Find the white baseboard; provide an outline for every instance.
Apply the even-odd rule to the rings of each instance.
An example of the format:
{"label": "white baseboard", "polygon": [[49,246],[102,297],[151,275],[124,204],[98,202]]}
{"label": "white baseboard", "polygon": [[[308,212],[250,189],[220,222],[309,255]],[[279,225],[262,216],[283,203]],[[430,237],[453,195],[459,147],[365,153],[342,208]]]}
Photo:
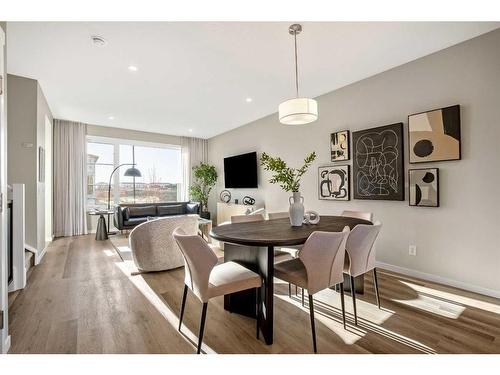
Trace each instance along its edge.
{"label": "white baseboard", "polygon": [[47,250],[48,246],[45,246],[42,251],[38,254],[35,254],[35,265],[38,265],[41,261],[45,254]]}
{"label": "white baseboard", "polygon": [[500,291],[487,288],[443,277],[411,269],[377,261],[375,267],[403,274],[404,275],[438,283],[449,286],[461,289],[468,291],[477,293],[496,298],[500,298]]}
{"label": "white baseboard", "polygon": [[35,255],[38,253],[38,250],[35,248],[25,243],[24,245],[25,249],[31,252]]}
{"label": "white baseboard", "polygon": [[25,249],[33,253],[34,255],[34,264],[35,266],[39,264],[41,261],[47,250],[47,247],[49,246],[45,246],[40,252],[39,250],[27,244],[24,245]]}
{"label": "white baseboard", "polygon": [[10,348],[11,344],[11,337],[9,334],[5,340],[3,348],[3,353],[1,354],[7,354]]}

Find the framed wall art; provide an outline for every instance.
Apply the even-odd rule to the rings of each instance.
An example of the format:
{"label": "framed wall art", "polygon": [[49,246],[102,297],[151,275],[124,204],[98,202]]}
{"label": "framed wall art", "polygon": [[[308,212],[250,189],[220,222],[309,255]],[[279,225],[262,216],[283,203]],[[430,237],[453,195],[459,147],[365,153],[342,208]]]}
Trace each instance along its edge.
{"label": "framed wall art", "polygon": [[448,107],[412,115],[408,115],[409,163],[417,163],[437,161],[458,160],[461,158],[460,105],[456,105]]}
{"label": "framed wall art", "polygon": [[319,199],[326,200],[346,201],[350,200],[350,165],[345,165],[343,166],[327,166],[319,167],[318,172],[318,179]]}
{"label": "framed wall art", "polygon": [[409,175],[409,206],[434,207],[439,207],[439,168],[428,168],[426,169],[411,169],[408,171]]}
{"label": "framed wall art", "polygon": [[353,132],[353,183],[354,199],[383,200],[393,200],[404,201],[404,181],[403,136],[403,122],[389,125]]}
{"label": "framed wall art", "polygon": [[335,132],[330,135],[330,142],[331,160],[332,162],[341,161],[345,161],[350,159],[350,150],[349,145],[350,137],[349,130],[345,130],[343,131]]}

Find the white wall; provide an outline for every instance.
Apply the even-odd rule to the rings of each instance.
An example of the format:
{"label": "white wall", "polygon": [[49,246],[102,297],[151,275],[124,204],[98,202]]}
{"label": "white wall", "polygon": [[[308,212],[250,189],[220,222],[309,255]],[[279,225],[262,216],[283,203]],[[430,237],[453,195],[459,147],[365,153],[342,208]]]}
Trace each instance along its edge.
{"label": "white wall", "polygon": [[93,125],[87,124],[87,135],[113,138],[117,138],[131,140],[147,142],[159,143],[175,145],[181,145],[180,136],[174,136],[170,135],[147,132],[103,126]]}
{"label": "white wall", "polygon": [[44,123],[45,131],[45,190],[45,198],[44,196],[45,208],[45,245],[52,241],[53,235],[53,198],[52,181],[53,177],[52,170],[53,169],[52,156],[53,123],[49,117],[45,115]]}
{"label": "white wall", "polygon": [[[52,182],[45,179],[42,183],[38,179],[38,170],[39,166],[38,153],[38,147],[43,147],[45,151],[45,164],[47,164],[47,160],[51,160],[52,144],[52,127],[47,128],[46,123],[46,118],[51,125],[53,122],[52,114],[40,85],[37,80],[37,101],[36,106],[37,116],[36,120],[37,138],[37,157],[36,161],[37,165],[37,213],[36,217],[37,223],[37,248],[40,253],[47,247],[46,234],[46,211],[52,212],[51,202],[46,201],[46,195],[52,195]],[[36,262],[40,261],[42,254],[36,257]],[[47,168],[45,168],[45,176],[47,176]],[[51,133],[46,135],[47,130]],[[46,143],[50,140],[50,144]],[[51,172],[49,177],[52,177]]]}
{"label": "white wall", "polygon": [[[500,29],[319,97],[319,120],[313,124],[295,127],[281,125],[274,114],[209,140],[209,160],[216,165],[221,176],[217,190],[211,202],[211,211],[215,214],[215,203],[223,186],[223,157],[250,151],[265,152],[281,157],[297,168],[306,154],[314,150],[319,157],[303,179],[301,191],[305,199],[306,209],[316,210],[323,214],[339,214],[343,209],[370,211],[384,224],[378,247],[377,261],[447,279],[465,287],[488,294],[500,296],[500,256],[498,211],[500,213],[500,146]],[[462,160],[414,165],[415,168],[440,167],[440,208],[409,207],[407,193],[405,202],[353,200],[349,202],[318,201],[317,186],[317,166],[329,164],[329,137],[331,132],[348,129],[352,131],[404,121],[406,134],[408,114],[447,106],[461,104],[462,132]],[[264,203],[269,212],[288,209],[288,194],[267,182],[270,175],[261,170],[259,174],[259,189],[232,190],[233,198],[241,198],[247,194]],[[417,244],[417,257],[408,256],[408,244]],[[405,156],[405,176],[409,166],[407,152]]]}

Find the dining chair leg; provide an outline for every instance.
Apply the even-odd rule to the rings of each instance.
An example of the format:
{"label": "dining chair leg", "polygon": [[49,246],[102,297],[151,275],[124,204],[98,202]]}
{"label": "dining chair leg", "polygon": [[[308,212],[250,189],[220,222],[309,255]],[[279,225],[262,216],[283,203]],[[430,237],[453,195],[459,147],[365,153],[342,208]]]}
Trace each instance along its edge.
{"label": "dining chair leg", "polygon": [[357,325],[357,318],[356,299],[355,290],[354,277],[352,276],[350,276],[350,282],[352,299],[353,303],[354,319],[355,325]]}
{"label": "dining chair leg", "polygon": [[304,290],[302,287],[302,293],[301,297],[302,307],[304,307]]}
{"label": "dining chair leg", "polygon": [[373,271],[374,282],[375,290],[376,297],[377,303],[378,308],[380,309],[380,299],[378,286],[378,282],[376,268],[374,268]]}
{"label": "dining chair leg", "polygon": [[298,294],[298,288],[296,284],[295,286],[295,296],[299,295]]}
{"label": "dining chair leg", "polygon": [[339,284],[340,288],[341,302],[342,312],[342,316],[344,329],[346,329],[346,325],[345,308],[344,292],[344,288],[343,283],[341,283]]}
{"label": "dining chair leg", "polygon": [[198,354],[200,354],[201,350],[202,342],[203,338],[206,315],[207,311],[208,303],[203,303],[202,313],[200,325],[198,342],[197,353]]}
{"label": "dining chair leg", "polygon": [[313,347],[314,353],[317,353],[316,336],[315,325],[314,310],[313,299],[313,295],[309,294],[309,304],[310,314],[311,326],[313,343]]}
{"label": "dining chair leg", "polygon": [[256,288],[256,304],[257,302],[256,309],[256,335],[257,339],[259,339],[260,333],[260,319],[262,302],[261,291],[261,287],[257,287],[259,288]]}
{"label": "dining chair leg", "polygon": [[184,285],[183,297],[182,298],[180,315],[179,322],[178,331],[182,330],[181,329],[182,322],[184,313],[186,300],[188,288],[187,285]]}
{"label": "dining chair leg", "polygon": [[289,282],[288,287],[288,295],[290,299],[291,297],[291,285]]}

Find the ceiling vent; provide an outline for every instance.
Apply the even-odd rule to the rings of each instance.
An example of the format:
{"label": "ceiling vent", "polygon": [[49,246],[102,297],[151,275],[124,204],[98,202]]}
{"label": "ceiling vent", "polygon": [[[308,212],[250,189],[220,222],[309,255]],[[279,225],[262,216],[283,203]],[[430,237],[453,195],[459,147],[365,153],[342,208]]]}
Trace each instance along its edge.
{"label": "ceiling vent", "polygon": [[95,35],[91,36],[92,43],[96,46],[101,47],[105,46],[107,43],[107,42],[103,37]]}

